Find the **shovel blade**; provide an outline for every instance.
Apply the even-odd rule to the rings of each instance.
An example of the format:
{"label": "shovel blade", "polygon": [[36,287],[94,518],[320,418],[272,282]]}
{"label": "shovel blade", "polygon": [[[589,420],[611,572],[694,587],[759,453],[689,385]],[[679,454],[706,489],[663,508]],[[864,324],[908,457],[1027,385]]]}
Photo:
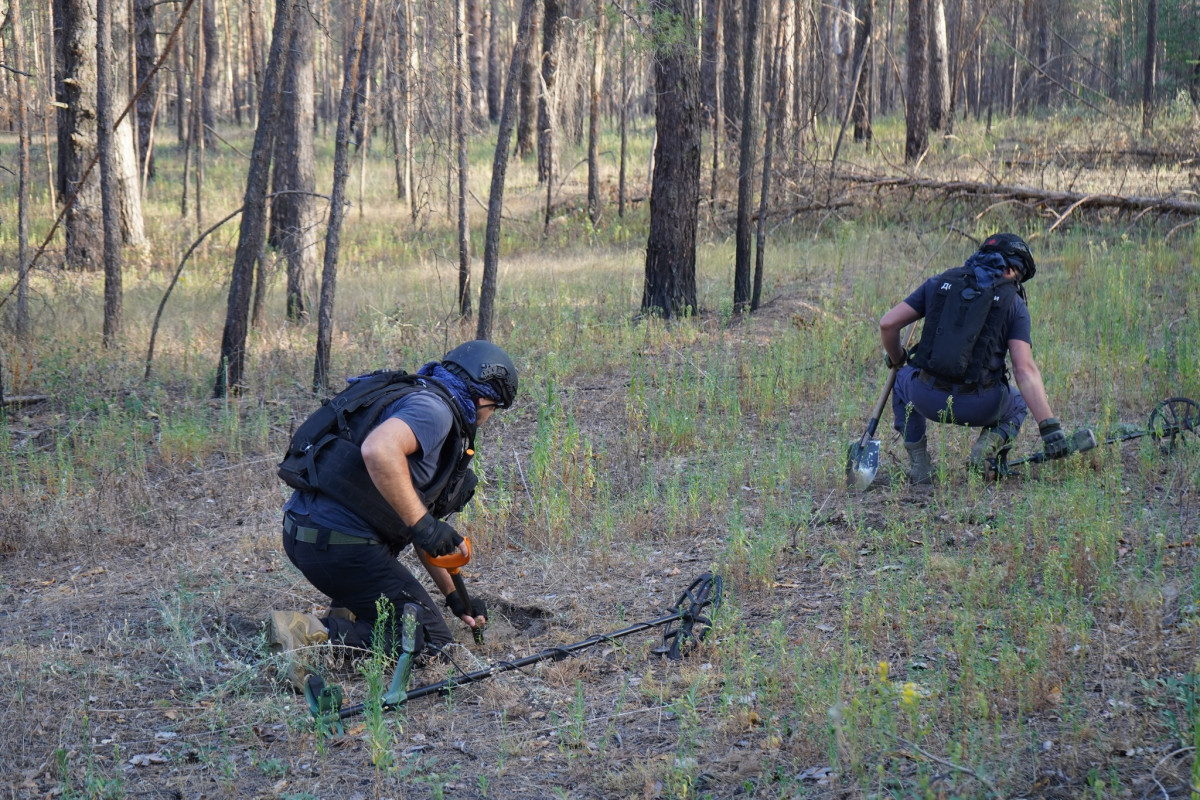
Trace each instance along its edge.
{"label": "shovel blade", "polygon": [[880,445],[880,440],[871,439],[865,443],[855,442],[850,445],[848,450],[846,471],[847,481],[847,486],[863,491],[868,490],[875,478],[879,467]]}

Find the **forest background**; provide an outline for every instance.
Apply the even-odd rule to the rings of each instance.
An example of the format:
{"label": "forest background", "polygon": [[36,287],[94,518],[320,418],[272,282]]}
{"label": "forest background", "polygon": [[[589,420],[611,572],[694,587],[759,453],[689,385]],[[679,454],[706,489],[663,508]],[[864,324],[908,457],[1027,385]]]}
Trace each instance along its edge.
{"label": "forest background", "polygon": [[[860,436],[884,377],[876,320],[925,276],[961,262],[988,233],[1010,229],[1029,239],[1040,269],[1031,289],[1036,354],[1063,423],[1113,437],[1146,429],[1158,400],[1199,395],[1200,2],[702,0],[620,4],[579,0],[167,0],[0,2],[0,566],[3,774],[13,796],[368,797],[1200,796],[1200,576],[1196,555],[1200,460],[1193,434],[1132,440],[991,484],[964,473],[969,431],[933,430],[936,486],[906,487],[900,443],[884,432],[883,486],[864,494],[842,486],[846,444]],[[495,612],[485,646],[464,639],[456,665],[467,670],[657,616],[705,568],[726,576],[727,597],[705,646],[683,664],[659,661],[635,638],[356,722],[334,740],[317,733],[302,701],[279,682],[262,630],[270,608],[324,609],[278,547],[278,508],[286,495],[273,470],[293,428],[349,374],[421,363],[477,335],[500,342],[522,368],[521,401],[480,434],[480,497],[455,522],[477,545],[468,580]],[[326,648],[311,655],[353,701],[370,699],[388,673],[380,659]],[[433,683],[454,668],[426,668],[415,680]],[[1195,405],[1166,405],[1194,422]]]}

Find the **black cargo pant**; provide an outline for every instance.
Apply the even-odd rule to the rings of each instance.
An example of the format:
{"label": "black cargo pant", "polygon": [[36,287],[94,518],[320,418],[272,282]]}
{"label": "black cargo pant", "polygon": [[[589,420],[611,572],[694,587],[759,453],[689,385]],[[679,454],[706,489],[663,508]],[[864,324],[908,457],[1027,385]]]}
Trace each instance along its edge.
{"label": "black cargo pant", "polygon": [[373,540],[363,544],[300,541],[295,536],[296,523],[285,515],[283,537],[284,552],[312,585],[331,599],[331,607],[343,607],[354,613],[354,622],[336,615],[323,619],[332,641],[366,649],[371,647],[378,615],[377,601],[382,597],[390,601],[393,607],[384,629],[386,651],[390,653],[399,639],[399,614],[405,603],[413,603],[419,608],[418,623],[422,625],[426,650],[437,650],[454,640],[452,634],[425,588],[389,551],[382,543]]}

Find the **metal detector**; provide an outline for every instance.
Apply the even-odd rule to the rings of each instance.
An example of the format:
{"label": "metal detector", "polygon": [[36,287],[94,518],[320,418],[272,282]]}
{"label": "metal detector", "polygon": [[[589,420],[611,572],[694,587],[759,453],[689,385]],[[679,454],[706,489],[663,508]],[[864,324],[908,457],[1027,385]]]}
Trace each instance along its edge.
{"label": "metal detector", "polygon": [[[693,581],[679,597],[670,613],[653,620],[637,623],[613,632],[596,635],[570,645],[550,648],[511,662],[498,662],[484,669],[451,677],[439,682],[409,689],[408,683],[417,649],[416,607],[409,604],[404,607],[400,649],[395,671],[388,689],[378,701],[382,711],[390,711],[419,698],[434,694],[445,695],[454,689],[546,660],[560,661],[584,649],[665,625],[662,644],[653,652],[670,660],[680,660],[698,644],[712,627],[711,615],[721,602],[724,581],[719,575],[704,573]],[[328,732],[344,733],[343,720],[363,713],[368,705],[363,703],[342,707],[343,693],[339,686],[329,685],[318,675],[308,675],[305,684],[305,696],[319,729]]]}

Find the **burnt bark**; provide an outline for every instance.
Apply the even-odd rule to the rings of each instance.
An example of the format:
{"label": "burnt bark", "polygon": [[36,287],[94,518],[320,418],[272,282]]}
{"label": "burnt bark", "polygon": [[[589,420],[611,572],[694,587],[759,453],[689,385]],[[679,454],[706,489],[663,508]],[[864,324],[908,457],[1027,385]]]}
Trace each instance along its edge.
{"label": "burnt bark", "polygon": [[487,111],[486,96],[487,73],[485,58],[485,37],[483,21],[483,3],[488,0],[466,0],[466,17],[468,41],[468,51],[470,86],[470,100],[471,116],[473,121],[481,121],[486,118]]}
{"label": "burnt bark", "polygon": [[906,117],[905,163],[912,163],[921,157],[928,145],[928,58],[927,35],[927,0],[908,0],[908,18],[906,76],[907,86],[905,94]]}
{"label": "burnt bark", "polygon": [[[145,82],[158,58],[154,11],[157,0],[133,0],[136,50],[136,76],[139,87]],[[151,179],[155,174],[153,151],[152,126],[156,115],[159,99],[158,77],[154,76],[137,100],[137,121],[139,162],[146,177]]]}
{"label": "burnt bark", "polygon": [[735,265],[733,303],[735,313],[743,313],[751,301],[752,253],[752,214],[754,175],[757,158],[758,71],[760,59],[760,0],[746,0],[744,23],[745,34],[743,63],[745,67],[744,93],[740,135],[737,220],[735,240]]}
{"label": "burnt bark", "polygon": [[543,32],[541,71],[541,89],[539,94],[537,122],[538,169],[538,183],[550,181],[557,170],[554,136],[554,115],[552,105],[558,69],[559,43],[563,13],[563,0],[544,0]]}
{"label": "burnt bark", "polygon": [[1153,128],[1155,113],[1155,89],[1157,57],[1157,18],[1158,0],[1147,0],[1146,39],[1143,70],[1142,124],[1144,132],[1150,132]]}
{"label": "burnt bark", "polygon": [[345,187],[349,172],[349,157],[348,146],[351,130],[351,111],[355,94],[366,24],[367,7],[371,0],[357,0],[353,31],[346,55],[335,142],[333,184],[324,258],[318,318],[318,331],[316,353],[314,363],[313,390],[318,393],[327,387],[332,335],[332,317],[335,294],[341,229],[345,214]]}
{"label": "burnt bark", "polygon": [[309,315],[305,297],[306,285],[315,272],[316,254],[313,228],[316,223],[315,192],[314,121],[314,21],[306,3],[302,3],[294,19],[279,105],[274,161],[273,189],[276,194],[271,205],[269,243],[284,252],[287,265],[286,300],[286,318],[293,321],[306,321]]}
{"label": "burnt bark", "polygon": [[[15,332],[18,340],[23,342],[28,339],[28,289],[26,277],[26,265],[28,261],[28,230],[30,183],[30,136],[27,107],[26,84],[22,50],[24,46],[20,0],[10,0],[10,17],[12,26],[13,42],[11,54],[15,75],[17,109],[18,159],[17,263],[18,281],[15,317]],[[0,386],[0,407],[3,403],[2,385]]]}
{"label": "burnt bark", "polygon": [[499,17],[501,6],[500,0],[489,0],[489,12],[487,16],[487,58],[488,62],[487,75],[487,110],[489,122],[498,123],[501,114],[503,99],[501,88],[501,56],[499,40]]}
{"label": "burnt bark", "polygon": [[[538,73],[539,51],[537,47],[531,46],[526,48],[525,61],[521,64],[517,129],[515,150],[518,158],[525,159],[535,152],[536,143],[537,121],[539,90],[539,78]],[[536,39],[538,30],[538,17],[536,6],[529,33],[531,42]]]}
{"label": "burnt bark", "polygon": [[656,138],[650,205],[650,226],[647,244],[644,291],[641,306],[643,311],[669,317],[693,313],[696,309],[696,237],[700,174],[700,141],[701,123],[698,61],[688,36],[670,36],[673,30],[691,31],[694,22],[691,0],[651,0],[655,26],[670,26],[672,31],[661,31],[655,56]]}
{"label": "burnt bark", "polygon": [[494,305],[497,280],[499,243],[508,154],[517,110],[517,85],[528,59],[528,51],[534,49],[531,45],[538,0],[522,0],[516,37],[507,76],[503,107],[500,115],[498,136],[493,161],[484,250],[484,264],[480,295],[477,339],[490,339],[493,325]]}
{"label": "burnt bark", "polygon": [[870,143],[873,137],[872,124],[872,74],[873,50],[874,0],[858,0],[856,12],[855,43],[855,62],[858,66],[854,94],[852,117],[854,125],[854,141],[859,142]]}
{"label": "burnt bark", "polygon": [[289,40],[298,0],[277,0],[274,27],[261,91],[257,125],[248,170],[239,238],[235,253],[214,393],[219,398],[240,391],[245,371],[246,343],[254,268],[265,238],[266,228],[266,195],[270,174],[270,162],[274,139],[277,106],[286,47]]}
{"label": "burnt bark", "polygon": [[587,206],[589,219],[594,226],[598,224],[600,216],[599,171],[600,99],[603,78],[604,38],[603,28],[604,12],[604,0],[594,0],[595,27],[593,34],[593,59],[590,80],[590,94],[587,160],[588,164],[587,189]]}
{"label": "burnt bark", "polygon": [[741,21],[741,0],[721,0],[721,23],[724,52],[723,87],[721,103],[724,114],[725,135],[729,141],[736,140],[739,136],[743,106],[742,70],[742,55],[743,41]]}
{"label": "burnt bark", "polygon": [[454,0],[454,117],[455,150],[458,154],[458,315],[464,318],[471,317],[471,222],[468,212],[470,173],[471,166],[467,151],[467,130],[471,117],[470,54],[467,0]]}

